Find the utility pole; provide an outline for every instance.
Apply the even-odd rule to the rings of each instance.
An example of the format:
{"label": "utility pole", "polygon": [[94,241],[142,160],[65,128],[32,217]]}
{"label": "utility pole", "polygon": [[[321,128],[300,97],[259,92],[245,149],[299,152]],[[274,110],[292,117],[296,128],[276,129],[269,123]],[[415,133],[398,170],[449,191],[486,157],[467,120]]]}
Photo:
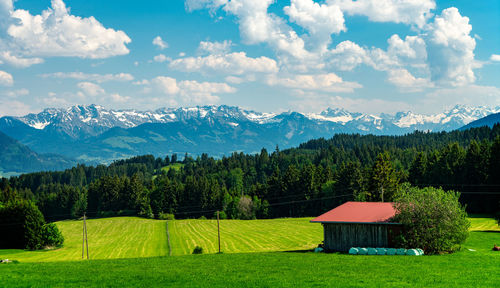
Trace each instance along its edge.
{"label": "utility pole", "polygon": [[[82,228],[83,226],[82,237],[82,259],[84,259],[84,255],[85,239],[85,222],[86,221],[84,220],[83,225]],[[85,219],[85,216],[85,212],[83,218],[84,216],[84,218]]]}
{"label": "utility pole", "polygon": [[88,242],[87,232],[86,223],[86,217],[84,213],[84,222],[85,232],[86,248],[87,260],[89,260]]}
{"label": "utility pole", "polygon": [[87,260],[89,259],[88,244],[87,230],[86,225],[86,216],[84,211],[83,220],[83,228],[82,251],[82,259],[84,259],[84,255],[85,245],[86,243]]}
{"label": "utility pole", "polygon": [[220,230],[219,215],[219,211],[217,211],[217,217],[218,233],[218,249],[219,253],[221,253],[220,240]]}

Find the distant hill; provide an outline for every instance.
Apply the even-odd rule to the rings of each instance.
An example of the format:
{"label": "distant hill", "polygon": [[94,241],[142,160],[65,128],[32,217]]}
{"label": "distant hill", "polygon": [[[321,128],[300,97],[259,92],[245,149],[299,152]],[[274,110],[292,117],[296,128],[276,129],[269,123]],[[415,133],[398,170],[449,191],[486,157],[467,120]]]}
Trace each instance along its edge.
{"label": "distant hill", "polygon": [[461,130],[465,130],[467,129],[480,127],[484,126],[493,127],[494,124],[500,123],[500,113],[495,113],[479,119],[472,122],[459,129]]}
{"label": "distant hill", "polygon": [[0,133],[0,175],[7,176],[21,173],[48,170],[59,170],[71,167],[76,164],[76,162],[58,155],[44,154],[39,154],[31,150],[31,149],[12,138],[1,132]]}

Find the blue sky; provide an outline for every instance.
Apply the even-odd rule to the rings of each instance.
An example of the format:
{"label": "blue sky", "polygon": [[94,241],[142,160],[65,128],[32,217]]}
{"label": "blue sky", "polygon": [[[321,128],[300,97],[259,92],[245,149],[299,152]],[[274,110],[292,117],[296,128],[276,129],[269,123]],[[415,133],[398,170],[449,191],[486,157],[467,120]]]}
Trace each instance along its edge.
{"label": "blue sky", "polygon": [[215,104],[236,105],[262,112],[277,112],[289,110],[305,112],[318,112],[330,107],[341,107],[351,111],[377,114],[409,110],[421,113],[436,113],[457,104],[495,106],[500,104],[500,2],[496,0],[477,1],[391,0],[296,0],[284,1],[262,0],[202,0],[136,1],[0,0],[0,115],[21,115],[48,107],[66,107],[71,105],[96,103],[111,108],[154,109],[158,108]]}

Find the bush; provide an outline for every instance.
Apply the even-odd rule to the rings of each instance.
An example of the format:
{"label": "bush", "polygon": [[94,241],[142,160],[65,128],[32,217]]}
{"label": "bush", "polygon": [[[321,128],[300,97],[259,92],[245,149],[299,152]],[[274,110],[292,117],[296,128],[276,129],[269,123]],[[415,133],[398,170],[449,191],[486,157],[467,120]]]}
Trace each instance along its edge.
{"label": "bush", "polygon": [[160,212],[158,216],[158,219],[163,220],[175,220],[175,218],[174,214]]}
{"label": "bush", "polygon": [[64,242],[64,238],[57,227],[54,223],[50,223],[43,226],[42,227],[42,242],[44,247],[61,247]]}
{"label": "bush", "polygon": [[42,249],[47,246],[61,246],[64,240],[57,227],[53,224],[46,225],[42,214],[37,207],[32,201],[24,200],[15,200],[7,203],[0,208],[0,226],[2,226],[2,233],[0,239],[0,248],[9,249],[15,248],[35,250]]}
{"label": "bush", "polygon": [[196,246],[193,251],[192,254],[202,254],[203,252],[203,248],[199,246]]}
{"label": "bush", "polygon": [[394,221],[403,224],[402,234],[399,238],[399,243],[402,247],[409,248],[422,248],[426,254],[434,254],[457,251],[468,236],[468,230],[470,225],[465,208],[459,202],[459,193],[451,191],[447,192],[431,187],[421,189],[407,185],[400,192],[396,199],[395,207],[397,211]]}
{"label": "bush", "polygon": [[206,217],[202,215],[202,216],[197,219],[201,220],[207,220],[207,218]]}

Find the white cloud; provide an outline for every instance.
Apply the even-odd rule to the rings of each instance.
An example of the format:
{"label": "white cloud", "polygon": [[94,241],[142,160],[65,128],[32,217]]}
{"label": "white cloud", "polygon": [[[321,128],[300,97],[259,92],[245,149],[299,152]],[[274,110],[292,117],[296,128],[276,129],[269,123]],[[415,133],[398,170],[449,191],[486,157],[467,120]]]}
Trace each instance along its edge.
{"label": "white cloud", "polygon": [[157,46],[162,50],[168,48],[168,43],[163,40],[162,39],[160,36],[156,36],[153,40],[152,42],[154,46],[155,45]]}
{"label": "white cloud", "polygon": [[484,86],[471,84],[473,85],[468,85],[459,87],[441,88],[436,89],[424,95],[423,99],[420,102],[421,110],[430,113],[441,112],[453,105],[460,104],[477,107],[478,106],[484,106],[497,107],[499,106],[500,92],[500,88],[492,86]]}
{"label": "white cloud", "polygon": [[230,1],[224,0],[186,0],[186,8],[190,11],[207,8],[214,12],[221,6],[225,12],[236,16],[239,26],[240,33],[243,41],[248,44],[253,44],[266,43],[282,53],[298,58],[308,57],[309,53],[305,49],[304,42],[291,27],[287,25],[285,20],[272,13],[268,13],[268,8],[275,0],[262,0],[258,1],[252,0],[234,0]]}
{"label": "white cloud", "polygon": [[39,15],[31,15],[29,11],[20,9],[14,10],[11,0],[3,0],[3,6],[11,10],[7,13],[1,12],[9,18],[3,21],[4,28],[8,27],[5,34],[0,34],[2,46],[0,48],[7,52],[2,54],[2,60],[18,66],[25,67],[43,62],[41,57],[75,57],[96,59],[126,54],[130,53],[126,45],[131,42],[130,38],[122,31],[106,28],[92,16],[87,18],[70,15],[69,10],[62,0],[51,0],[51,7],[44,11]]}
{"label": "white cloud", "polygon": [[21,88],[21,89],[9,91],[4,92],[3,94],[8,97],[11,98],[16,98],[29,95],[29,90],[25,88]]}
{"label": "white cloud", "polygon": [[177,80],[173,78],[169,77],[162,76],[158,76],[151,81],[159,90],[165,94],[172,95],[179,93],[180,89],[177,84]]}
{"label": "white cloud", "polygon": [[359,84],[360,83],[343,81],[342,78],[333,73],[327,73],[329,74],[306,75],[296,75],[289,78],[284,78],[270,77],[267,82],[269,85],[273,86],[277,85],[295,89],[306,90],[313,90],[327,92],[345,92],[349,93],[354,91],[354,89],[360,88],[363,86]]}
{"label": "white cloud", "polygon": [[296,98],[289,102],[289,103],[295,111],[318,113],[325,110],[326,107],[340,107],[352,112],[358,112],[371,114],[388,113],[393,113],[401,111],[409,110],[412,108],[409,104],[399,101],[389,101],[380,99],[349,98],[338,96],[334,96],[321,93],[310,92],[297,90],[296,93]]}
{"label": "white cloud", "polygon": [[0,97],[0,116],[22,116],[27,114],[34,111],[33,110],[33,109],[23,101],[13,100],[1,99]]}
{"label": "white cloud", "polygon": [[41,74],[40,76],[44,78],[72,79],[81,80],[91,81],[99,83],[108,82],[112,81],[125,82],[134,80],[134,77],[130,74],[126,73],[108,74],[91,74],[80,72],[54,72],[56,73]]}
{"label": "white cloud", "polygon": [[247,57],[245,52],[235,52],[228,54],[219,54],[202,57],[189,57],[177,59],[170,62],[169,67],[176,70],[187,72],[199,72],[210,73],[212,72],[228,74],[239,75],[247,73],[274,73],[278,71],[278,66],[275,60],[263,56],[256,58]]}
{"label": "white cloud", "polygon": [[427,40],[427,52],[431,75],[431,79],[436,82],[443,85],[451,85],[455,86],[466,85],[475,81],[475,76],[473,70],[477,65],[474,59],[474,51],[476,44],[475,39],[469,35],[471,31],[472,27],[469,23],[469,18],[461,16],[457,8],[452,7],[442,11],[441,16],[436,16],[433,23],[429,24]]}
{"label": "white cloud", "polygon": [[186,8],[188,11],[192,11],[202,9],[211,9],[212,11],[224,5],[229,1],[227,0],[186,0],[185,3]]}
{"label": "white cloud", "polygon": [[[44,62],[44,60],[40,58],[32,58],[18,57],[14,55],[12,55],[10,51],[3,51],[5,52],[0,52],[0,60],[10,65],[21,68],[25,68],[30,66],[32,65],[39,64]],[[1,40],[0,38],[0,42],[1,44]]]}
{"label": "white cloud", "polygon": [[4,71],[1,71],[0,69],[0,86],[12,86],[14,82],[13,76],[10,74]]}
{"label": "white cloud", "polygon": [[418,78],[412,75],[408,70],[404,69],[396,69],[388,71],[388,81],[401,88],[405,88],[404,92],[415,92],[420,91],[424,88],[432,87],[432,85],[428,79],[422,78]]}
{"label": "white cloud", "polygon": [[425,62],[427,58],[426,45],[424,40],[418,36],[406,36],[404,41],[396,34],[395,34],[389,38],[388,41],[389,46],[387,52],[390,56],[397,57],[401,63],[416,64],[421,64]]}
{"label": "white cloud", "polygon": [[167,57],[163,54],[159,54],[159,55],[154,56],[153,60],[156,62],[162,63],[168,61],[172,60],[170,59],[172,58]]}
{"label": "white cloud", "polygon": [[490,60],[493,61],[500,62],[500,55],[496,54],[493,54],[490,56]]}
{"label": "white cloud", "polygon": [[128,96],[121,96],[120,94],[116,93],[112,93],[110,96],[111,100],[114,102],[120,103],[124,103],[130,101],[131,98]]}
{"label": "white cloud", "polygon": [[369,56],[365,50],[357,44],[351,41],[347,40],[338,44],[334,49],[330,50],[327,56],[329,66],[332,65],[338,69],[344,71],[351,71],[356,67],[361,64],[370,62]]}
{"label": "white cloud", "polygon": [[229,93],[233,93],[237,90],[225,83],[209,82],[200,82],[192,80],[177,81],[176,79],[170,77],[160,76],[151,80],[151,83],[156,90],[167,96],[166,100],[170,105],[185,104],[212,104],[217,103],[220,99],[216,94]]}
{"label": "white cloud", "polygon": [[202,41],[200,42],[198,50],[203,54],[216,55],[228,54],[231,50],[232,42],[231,40],[226,40],[222,42],[218,42]]}
{"label": "white cloud", "polygon": [[79,88],[87,95],[94,97],[100,95],[105,94],[105,90],[100,86],[96,84],[89,82],[81,82],[77,84],[78,88]]}
{"label": "white cloud", "polygon": [[338,5],[320,4],[310,0],[291,0],[290,6],[285,6],[284,11],[289,17],[291,21],[296,23],[308,31],[311,39],[311,46],[315,49],[322,51],[326,50],[331,41],[331,35],[340,33],[342,31],[346,31],[343,14]]}
{"label": "white cloud", "polygon": [[367,16],[371,21],[378,22],[388,22],[401,23],[415,25],[419,27],[423,27],[428,19],[432,16],[431,10],[435,9],[436,5],[434,0],[356,0],[327,0],[327,4],[334,4],[339,6],[343,12],[352,15],[360,15]]}

